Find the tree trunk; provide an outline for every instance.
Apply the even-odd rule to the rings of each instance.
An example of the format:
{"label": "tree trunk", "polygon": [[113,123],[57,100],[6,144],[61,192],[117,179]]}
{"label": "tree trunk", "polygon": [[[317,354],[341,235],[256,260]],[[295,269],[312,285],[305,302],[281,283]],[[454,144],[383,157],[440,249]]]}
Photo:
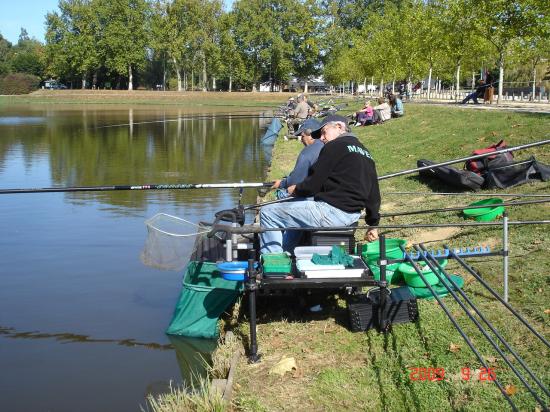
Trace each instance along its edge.
{"label": "tree trunk", "polygon": [[392,94],[395,94],[395,79],[393,79],[392,84]]}
{"label": "tree trunk", "polygon": [[203,65],[202,70],[202,91],[205,92],[207,91],[207,79],[206,64],[206,60],[205,55],[203,52],[202,61]]}
{"label": "tree trunk", "polygon": [[472,82],[471,91],[473,92],[475,89],[475,71],[473,71],[472,74]]}
{"label": "tree trunk", "polygon": [[194,69],[192,69],[191,74],[191,91],[194,91]]}
{"label": "tree trunk", "polygon": [[459,62],[457,65],[456,75],[456,79],[455,96],[455,100],[458,100],[459,98],[459,92],[460,86],[459,88],[460,74],[460,68],[461,66]]}
{"label": "tree trunk", "polygon": [[177,83],[178,91],[181,91],[182,89],[181,75],[179,66],[175,57],[174,56],[173,61],[174,65],[176,74],[177,74]]}
{"label": "tree trunk", "polygon": [[501,52],[499,58],[499,77],[498,92],[497,105],[500,104],[503,94],[503,85],[504,65],[504,54],[505,53]]}
{"label": "tree trunk", "polygon": [[533,76],[532,93],[532,101],[535,101],[536,85],[536,65],[534,65],[533,68]]}
{"label": "tree trunk", "polygon": [[98,75],[97,72],[98,71],[94,72],[92,79],[92,88],[95,90],[97,87],[97,79]]}
{"label": "tree trunk", "polygon": [[229,78],[229,87],[228,91],[231,92],[232,92],[232,75],[230,75]]}
{"label": "tree trunk", "polygon": [[380,85],[379,96],[382,97],[383,97],[384,93],[383,88],[384,87],[383,78],[381,78]]}
{"label": "tree trunk", "polygon": [[86,73],[83,73],[82,76],[82,89],[86,89]]}
{"label": "tree trunk", "polygon": [[216,78],[214,75],[212,78],[212,90],[215,91],[216,91]]}
{"label": "tree trunk", "polygon": [[128,82],[128,89],[129,91],[133,90],[133,74],[131,65],[129,65],[128,68],[128,77],[129,75]]}
{"label": "tree trunk", "polygon": [[430,66],[429,70],[428,81],[427,98],[428,99],[430,99],[431,94],[431,90],[432,74],[432,67]]}

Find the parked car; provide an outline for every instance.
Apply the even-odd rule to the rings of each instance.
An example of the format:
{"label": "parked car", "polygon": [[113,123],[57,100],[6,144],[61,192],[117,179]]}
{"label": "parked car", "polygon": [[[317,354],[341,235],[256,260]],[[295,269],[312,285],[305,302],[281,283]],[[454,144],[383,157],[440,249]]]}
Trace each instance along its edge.
{"label": "parked car", "polygon": [[44,82],[44,89],[55,90],[67,89],[67,86],[61,83],[56,80],[49,80]]}

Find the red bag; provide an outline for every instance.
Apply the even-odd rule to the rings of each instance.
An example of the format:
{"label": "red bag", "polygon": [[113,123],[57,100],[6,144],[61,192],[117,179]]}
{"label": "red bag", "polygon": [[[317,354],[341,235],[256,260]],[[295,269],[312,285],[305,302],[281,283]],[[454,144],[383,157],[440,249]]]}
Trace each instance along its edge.
{"label": "red bag", "polygon": [[[497,161],[498,163],[505,162],[509,162],[513,160],[513,155],[510,151],[505,153],[499,153],[474,160],[470,160],[466,161],[465,165],[465,169],[476,173],[480,174],[486,170],[491,162]],[[489,153],[494,152],[498,150],[507,148],[506,142],[502,140],[496,144],[495,144],[483,149],[478,149],[473,151],[471,155],[477,155]]]}

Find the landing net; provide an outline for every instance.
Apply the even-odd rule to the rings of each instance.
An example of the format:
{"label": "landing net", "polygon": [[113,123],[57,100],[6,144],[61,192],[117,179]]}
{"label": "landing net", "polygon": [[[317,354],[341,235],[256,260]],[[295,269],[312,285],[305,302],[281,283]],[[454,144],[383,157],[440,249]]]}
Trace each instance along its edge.
{"label": "landing net", "polygon": [[182,270],[186,265],[190,255],[193,251],[196,236],[204,236],[209,230],[208,226],[193,223],[181,218],[163,213],[160,213],[145,221],[148,232],[144,248],[141,254],[141,259],[144,264],[151,267],[168,270]]}

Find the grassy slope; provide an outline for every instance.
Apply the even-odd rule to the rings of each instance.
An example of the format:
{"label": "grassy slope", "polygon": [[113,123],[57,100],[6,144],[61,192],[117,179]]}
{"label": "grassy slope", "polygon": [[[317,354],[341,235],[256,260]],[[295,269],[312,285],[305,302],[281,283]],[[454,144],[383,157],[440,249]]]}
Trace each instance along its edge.
{"label": "grassy slope", "polygon": [[[301,315],[290,321],[294,316],[288,307],[279,311],[265,310],[258,329],[259,347],[264,359],[259,365],[240,365],[235,407],[242,410],[483,410],[510,409],[494,384],[473,380],[466,382],[460,379],[461,368],[469,366],[473,372],[481,366],[436,302],[423,300],[420,304],[420,321],[415,324],[397,325],[389,335],[381,335],[373,331],[353,334],[345,328],[346,314],[343,305],[326,306],[325,313]],[[548,138],[550,116],[468,110],[438,106],[406,105],[407,116],[380,126],[354,129],[357,135],[373,154],[380,175],[414,167],[418,158],[443,161],[464,156],[476,148],[485,147],[504,137],[511,146]],[[550,280],[548,273],[550,238],[547,225],[511,228],[510,302],[548,338],[550,334],[548,308]],[[528,334],[523,326],[486,293],[474,279],[451,262],[448,267],[466,278],[465,290],[483,312],[515,347],[546,385],[550,385],[550,359],[548,351]],[[464,205],[478,199],[465,197],[384,196],[384,192],[395,190],[431,191],[429,187],[413,175],[382,181],[383,211]],[[499,380],[517,391],[512,397],[521,410],[533,410],[536,404],[502,360],[495,360],[496,353],[450,296],[444,300],[495,371]],[[489,245],[497,249],[501,247],[501,229],[460,229],[445,242],[455,246]],[[300,149],[300,143],[279,141],[275,147],[271,179],[280,176],[292,169],[295,155]],[[470,261],[491,285],[500,291],[502,283],[502,261],[495,257]],[[409,367],[445,367],[446,379],[442,382],[414,382],[409,379]],[[546,204],[508,209],[511,220],[548,219],[550,209]],[[393,223],[434,222],[459,222],[463,219],[456,213],[393,218]],[[298,369],[282,378],[269,374],[269,369],[285,355],[296,358]],[[547,146],[517,153],[515,158],[522,159],[534,154],[541,162],[550,163],[550,152]],[[514,193],[548,193],[550,185],[546,183],[533,183],[508,190]],[[433,231],[410,230],[389,232],[388,236],[422,240]],[[247,324],[243,322],[239,332],[246,338]],[[458,350],[450,350],[451,343],[459,346]],[[432,244],[441,248],[441,241]]]}
{"label": "grassy slope", "polygon": [[254,107],[279,106],[283,101],[294,94],[286,93],[255,93],[235,92],[231,93],[223,92],[171,92],[106,90],[39,90],[28,95],[12,96],[0,96],[0,104],[26,104],[30,103],[41,104],[121,104],[144,105],[176,105],[180,107],[195,107],[199,106],[212,107],[220,106],[227,107]]}

